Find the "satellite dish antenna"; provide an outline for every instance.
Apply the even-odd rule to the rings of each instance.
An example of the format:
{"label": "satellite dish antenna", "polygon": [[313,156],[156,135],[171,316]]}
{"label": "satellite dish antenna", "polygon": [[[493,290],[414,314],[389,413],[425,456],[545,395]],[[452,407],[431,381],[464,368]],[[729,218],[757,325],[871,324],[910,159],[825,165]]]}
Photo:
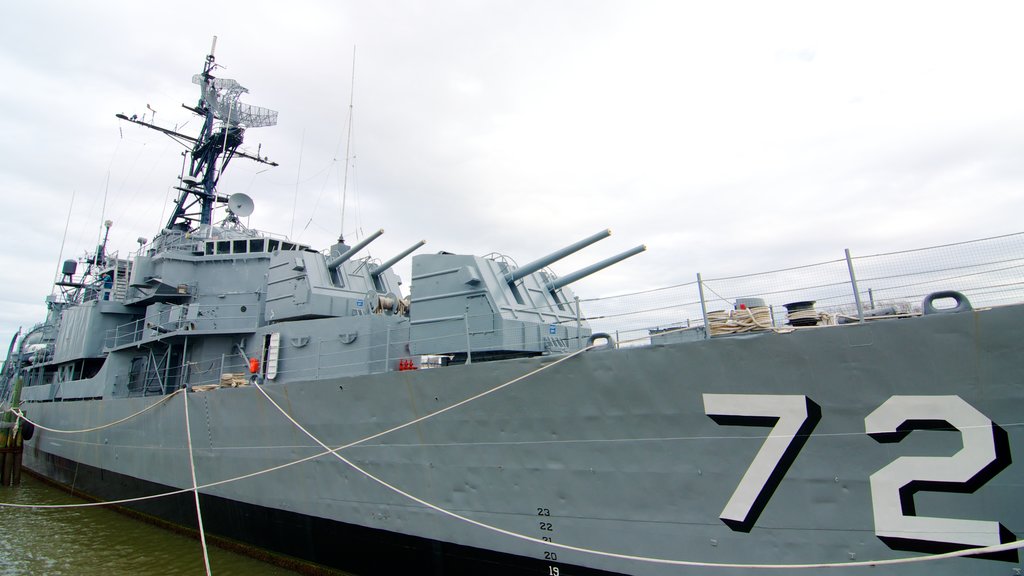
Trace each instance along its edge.
{"label": "satellite dish antenna", "polygon": [[237,216],[244,217],[251,215],[254,210],[254,202],[249,196],[243,193],[234,193],[228,199],[228,210]]}

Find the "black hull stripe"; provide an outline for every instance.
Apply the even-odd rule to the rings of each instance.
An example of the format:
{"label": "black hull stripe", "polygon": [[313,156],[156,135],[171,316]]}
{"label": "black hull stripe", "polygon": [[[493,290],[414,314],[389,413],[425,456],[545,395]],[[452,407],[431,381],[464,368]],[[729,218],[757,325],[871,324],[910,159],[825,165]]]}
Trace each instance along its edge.
{"label": "black hull stripe", "polygon": [[[560,576],[616,576],[616,573],[520,556],[397,533],[201,494],[200,498],[207,537],[216,545],[305,573],[320,574],[337,570],[360,576],[407,574],[442,576],[513,576],[528,575],[549,576],[555,566]],[[171,487],[77,463],[54,455],[39,453],[43,460],[43,470],[29,471],[78,496],[100,501],[139,497],[172,491]],[[189,492],[115,507],[136,517],[196,537],[198,533],[193,496]]]}

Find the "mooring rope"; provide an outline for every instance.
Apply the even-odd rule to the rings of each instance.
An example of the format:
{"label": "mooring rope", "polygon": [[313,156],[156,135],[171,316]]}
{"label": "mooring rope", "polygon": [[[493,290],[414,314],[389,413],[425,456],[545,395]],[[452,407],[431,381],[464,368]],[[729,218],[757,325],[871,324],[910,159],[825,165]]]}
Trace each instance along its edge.
{"label": "mooring rope", "polygon": [[[561,358],[476,395],[444,408],[438,410],[419,418],[335,448],[330,448],[309,456],[257,471],[197,486],[195,489],[200,490],[220,486],[270,473],[316,459],[369,441],[413,425],[483,397],[505,387],[548,369],[595,346],[590,346]],[[49,509],[64,509],[119,505],[177,495],[192,491],[194,488],[185,488],[156,494],[124,499],[72,504],[24,504],[0,502],[0,508]],[[76,431],[58,431],[66,433],[71,433]]]}
{"label": "mooring rope", "polygon": [[112,427],[137,417],[150,410],[168,401],[176,395],[183,392],[182,388],[166,396],[133,414],[112,422],[91,428],[76,430],[63,430],[46,427],[28,418],[20,408],[14,407],[7,408],[6,411],[12,413],[19,419],[30,423],[39,429],[58,434],[74,434],[92,432]]}
{"label": "mooring rope", "polygon": [[[413,425],[474,401],[554,366],[594,347],[590,346],[454,404],[392,428],[335,448],[330,448],[296,421],[257,384],[253,386],[294,425],[324,450],[314,455],[255,472],[198,486],[195,480],[193,464],[193,487],[137,498],[68,505],[35,505],[0,503],[1,507],[52,509],[116,505],[169,496],[193,491],[198,499],[199,490],[239,481],[285,468],[331,454],[356,471],[391,491],[441,514],[496,533],[550,547],[622,560],[688,567],[779,570],[867,567],[927,562],[952,558],[996,553],[1024,548],[1024,539],[998,545],[966,549],[944,553],[904,558],[835,563],[793,564],[746,564],[705,562],[630,555],[547,541],[524,534],[508,530],[469,518],[419,498],[383,480],[338,453],[343,450]],[[142,413],[167,400],[169,397],[127,418],[100,428],[115,424]],[[189,440],[190,460],[191,456],[191,440]],[[74,431],[60,431],[68,434]]]}
{"label": "mooring rope", "polygon": [[188,397],[187,393],[183,395],[183,401],[188,452],[192,484],[192,491],[194,495],[200,538],[205,566],[207,576],[212,576],[201,510],[196,474],[189,417],[188,402]]}
{"label": "mooring rope", "polygon": [[[472,519],[422,499],[391,484],[359,466],[330,448],[293,418],[258,384],[254,384],[257,390],[283,415],[304,434],[356,471],[391,491],[430,509],[447,516],[493,532],[545,546],[611,558],[651,563],[690,567],[756,569],[772,570],[865,567],[923,562],[970,555],[996,553],[1024,547],[1024,540],[999,545],[975,548],[934,555],[882,560],[834,563],[792,564],[753,564],[706,562],[670,559],[623,554],[547,541]],[[427,416],[432,416],[451,409],[499,389],[498,387]],[[388,431],[388,432],[411,425],[411,422]],[[501,386],[506,386],[515,380]],[[422,421],[425,417],[415,421]],[[562,359],[567,359],[575,354]]]}
{"label": "mooring rope", "polygon": [[792,329],[781,329],[772,325],[770,310],[768,306],[741,307],[731,312],[727,311],[720,311],[708,312],[709,335],[714,336],[729,334],[737,334],[755,331],[774,331],[780,333],[792,332]]}

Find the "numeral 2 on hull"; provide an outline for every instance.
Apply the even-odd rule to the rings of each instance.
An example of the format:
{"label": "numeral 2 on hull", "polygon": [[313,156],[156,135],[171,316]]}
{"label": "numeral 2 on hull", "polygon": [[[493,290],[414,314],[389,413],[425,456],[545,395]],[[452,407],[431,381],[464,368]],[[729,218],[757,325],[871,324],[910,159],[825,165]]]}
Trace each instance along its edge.
{"label": "numeral 2 on hull", "polygon": [[878,442],[898,442],[915,429],[954,429],[961,434],[963,448],[950,457],[900,457],[870,476],[870,483],[876,535],[892,548],[936,552],[993,545],[1013,541],[1014,536],[997,522],[920,516],[915,515],[913,496],[919,490],[972,493],[1011,463],[1007,433],[979,411],[958,396],[893,396],[865,418],[865,431]]}

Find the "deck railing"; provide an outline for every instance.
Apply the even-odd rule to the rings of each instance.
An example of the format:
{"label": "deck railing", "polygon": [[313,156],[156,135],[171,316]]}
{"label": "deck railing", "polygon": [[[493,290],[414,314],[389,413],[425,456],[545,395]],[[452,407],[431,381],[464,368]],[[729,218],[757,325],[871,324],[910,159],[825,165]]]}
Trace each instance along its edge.
{"label": "deck railing", "polygon": [[767,308],[773,326],[782,327],[787,323],[786,303],[814,301],[814,310],[835,320],[870,318],[881,311],[897,314],[916,314],[921,312],[922,301],[930,294],[951,289],[962,293],[975,308],[1024,302],[1024,232],[978,240],[911,250],[859,256],[848,250],[834,260],[750,274],[714,277],[697,274],[692,282],[609,297],[580,300],[592,330],[616,334],[622,340],[643,344],[651,331],[703,326],[709,313],[734,310],[739,302],[761,298]]}

